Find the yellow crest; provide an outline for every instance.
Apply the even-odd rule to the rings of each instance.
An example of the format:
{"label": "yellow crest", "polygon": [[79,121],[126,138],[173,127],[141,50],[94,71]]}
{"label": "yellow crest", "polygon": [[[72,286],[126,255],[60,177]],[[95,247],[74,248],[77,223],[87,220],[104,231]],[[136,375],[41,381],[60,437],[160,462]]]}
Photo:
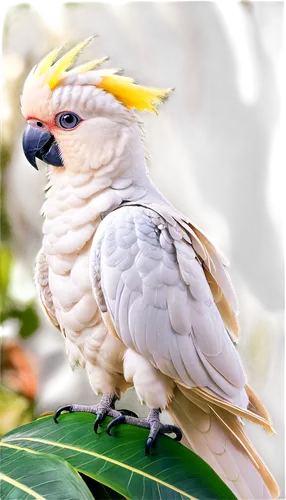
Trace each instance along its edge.
{"label": "yellow crest", "polygon": [[95,37],[90,37],[72,49],[63,56],[54,64],[53,69],[54,70],[51,77],[49,81],[49,85],[52,90],[57,86],[61,79],[64,75],[66,71],[74,62],[76,58],[84,47]]}
{"label": "yellow crest", "polygon": [[[164,90],[145,87],[136,84],[132,78],[122,76],[117,74],[119,70],[112,70],[108,69],[94,72],[97,77],[95,86],[102,89],[111,94],[121,103],[130,109],[134,108],[140,111],[149,111],[155,113],[158,105],[168,98],[168,94],[175,89],[168,89]],[[44,76],[43,83],[48,83],[51,91],[64,80],[69,74],[83,74],[96,69],[99,65],[108,60],[108,57],[86,63],[69,70],[70,68],[81,51],[94,37],[90,37],[72,49],[55,62],[56,59],[66,43],[56,48],[41,61],[36,68],[32,76],[38,78]]]}
{"label": "yellow crest", "polygon": [[114,74],[116,75],[102,75],[102,81],[98,84],[96,86],[103,89],[107,92],[113,94],[116,99],[130,109],[134,108],[140,111],[149,111],[155,113],[157,113],[156,109],[159,104],[167,99],[170,92],[175,89],[167,89],[165,90],[145,87],[135,84],[134,79]]}

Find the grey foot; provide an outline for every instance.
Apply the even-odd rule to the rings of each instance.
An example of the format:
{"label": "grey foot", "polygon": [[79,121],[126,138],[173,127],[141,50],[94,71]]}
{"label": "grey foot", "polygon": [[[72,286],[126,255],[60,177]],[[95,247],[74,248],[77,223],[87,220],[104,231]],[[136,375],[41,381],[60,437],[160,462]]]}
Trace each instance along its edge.
{"label": "grey foot", "polygon": [[98,427],[100,423],[101,423],[105,416],[110,416],[116,419],[122,415],[120,412],[114,409],[114,404],[117,398],[118,397],[108,394],[104,394],[101,400],[98,404],[94,405],[79,405],[75,404],[71,405],[67,405],[59,408],[54,414],[53,418],[54,418],[55,423],[58,423],[58,418],[63,411],[76,412],[86,412],[95,414],[97,417],[94,423],[94,430],[97,434]]}
{"label": "grey foot", "polygon": [[158,434],[165,434],[176,433],[176,440],[180,441],[182,438],[182,434],[181,430],[177,427],[173,425],[165,425],[161,424],[159,417],[159,409],[151,409],[149,415],[146,419],[142,418],[136,418],[132,416],[122,415],[119,416],[109,423],[107,427],[107,433],[111,436],[111,429],[121,424],[128,424],[150,429],[150,431],[146,442],[145,449],[146,454],[150,456],[150,451],[155,441]]}

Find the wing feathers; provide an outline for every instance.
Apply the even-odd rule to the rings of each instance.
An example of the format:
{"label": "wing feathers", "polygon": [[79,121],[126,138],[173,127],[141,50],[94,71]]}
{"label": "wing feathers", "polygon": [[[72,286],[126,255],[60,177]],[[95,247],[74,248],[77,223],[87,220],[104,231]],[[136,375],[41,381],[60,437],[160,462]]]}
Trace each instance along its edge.
{"label": "wing feathers", "polygon": [[[214,395],[210,394],[205,388],[196,387],[192,389],[196,395],[202,398],[210,404],[226,410],[231,413],[239,417],[244,418],[250,421],[263,427],[270,434],[274,434],[275,432],[270,422],[264,418],[258,415],[250,410],[240,407],[226,400],[225,401],[220,399]],[[186,395],[186,389],[182,387],[180,390]]]}
{"label": "wing feathers", "polygon": [[[116,327],[117,333],[125,344],[140,353],[167,375],[189,386],[205,386],[220,397],[236,400],[244,385],[244,374],[235,350],[228,336],[214,300],[201,263],[197,257],[189,237],[179,224],[168,216],[163,218],[158,213],[141,206],[127,206],[110,213],[103,219],[95,236],[92,252],[94,256],[100,255],[101,280],[97,280],[102,289],[108,310]],[[210,259],[209,264],[213,272],[213,266]],[[190,229],[191,238],[194,232]],[[129,248],[126,242],[130,242]]]}

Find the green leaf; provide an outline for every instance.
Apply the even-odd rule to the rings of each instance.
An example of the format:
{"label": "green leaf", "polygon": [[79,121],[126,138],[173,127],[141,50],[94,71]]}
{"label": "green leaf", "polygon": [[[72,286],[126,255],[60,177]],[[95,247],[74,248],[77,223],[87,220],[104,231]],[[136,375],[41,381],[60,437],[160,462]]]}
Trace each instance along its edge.
{"label": "green leaf", "polygon": [[14,253],[12,249],[12,248],[7,245],[1,245],[0,250],[0,280],[1,288],[5,290],[7,290],[9,286],[12,275],[16,262]]}
{"label": "green leaf", "polygon": [[19,329],[18,330],[18,334],[21,339],[30,340],[37,332],[41,326],[41,318],[34,304],[30,304],[20,311],[19,310],[18,319],[19,324],[18,325]]}
{"label": "green leaf", "polygon": [[9,433],[3,438],[5,442],[40,452],[55,454],[65,459],[80,472],[109,487],[129,499],[156,500],[209,499],[222,499],[233,500],[235,496],[211,468],[197,455],[169,437],[159,435],[156,441],[156,446],[151,457],[145,456],[145,444],[148,433],[146,429],[125,425],[113,429],[112,437],[107,435],[106,428],[111,419],[106,417],[98,434],[93,431],[94,415],[82,413],[62,414],[57,425],[51,417],[46,417],[26,425]]}
{"label": "green leaf", "polygon": [[27,449],[22,449],[15,445],[5,443],[1,443],[1,471],[0,475],[1,483],[1,500],[26,500],[30,499],[43,500],[47,499],[52,500],[69,500],[73,499],[90,500],[94,499],[84,482],[76,471],[65,461],[58,457],[42,453],[40,454]]}

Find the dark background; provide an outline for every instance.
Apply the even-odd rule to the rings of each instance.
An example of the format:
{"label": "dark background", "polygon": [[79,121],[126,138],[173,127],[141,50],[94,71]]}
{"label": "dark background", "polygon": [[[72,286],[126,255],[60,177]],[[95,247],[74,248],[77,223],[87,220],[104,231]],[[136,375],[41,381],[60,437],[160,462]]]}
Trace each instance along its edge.
{"label": "dark background", "polygon": [[[67,3],[35,2],[31,4],[18,4],[7,11],[3,33],[2,162],[2,313],[5,363],[2,356],[2,390],[9,402],[9,412],[4,412],[0,424],[2,431],[19,424],[18,415],[25,421],[42,412],[54,410],[58,405],[73,402],[93,402],[94,398],[83,370],[71,371],[64,350],[63,338],[45,321],[37,303],[33,281],[34,258],[41,244],[41,224],[40,207],[44,200],[45,166],[37,173],[27,162],[22,152],[21,138],[25,124],[20,112],[19,98],[24,80],[33,65],[57,44],[67,40],[69,47],[94,33],[100,36],[81,55],[81,62],[109,55],[111,59],[105,66],[124,68],[124,75],[131,76],[144,85],[163,88],[176,87],[166,104],[161,106],[158,117],[145,113],[146,146],[151,158],[148,165],[152,179],[167,198],[206,232],[228,257],[231,263],[230,273],[239,298],[242,336],[238,347],[248,378],[248,382],[259,395],[271,414],[277,435],[269,436],[260,428],[246,424],[248,434],[279,483],[284,499],[284,456],[283,372],[284,354],[283,321],[283,272],[280,201],[282,194],[280,171],[282,145],[280,124],[283,10],[283,2],[229,2],[195,2]],[[124,398],[123,407],[134,407],[142,416],[146,410],[135,401],[135,395],[131,390]]]}

